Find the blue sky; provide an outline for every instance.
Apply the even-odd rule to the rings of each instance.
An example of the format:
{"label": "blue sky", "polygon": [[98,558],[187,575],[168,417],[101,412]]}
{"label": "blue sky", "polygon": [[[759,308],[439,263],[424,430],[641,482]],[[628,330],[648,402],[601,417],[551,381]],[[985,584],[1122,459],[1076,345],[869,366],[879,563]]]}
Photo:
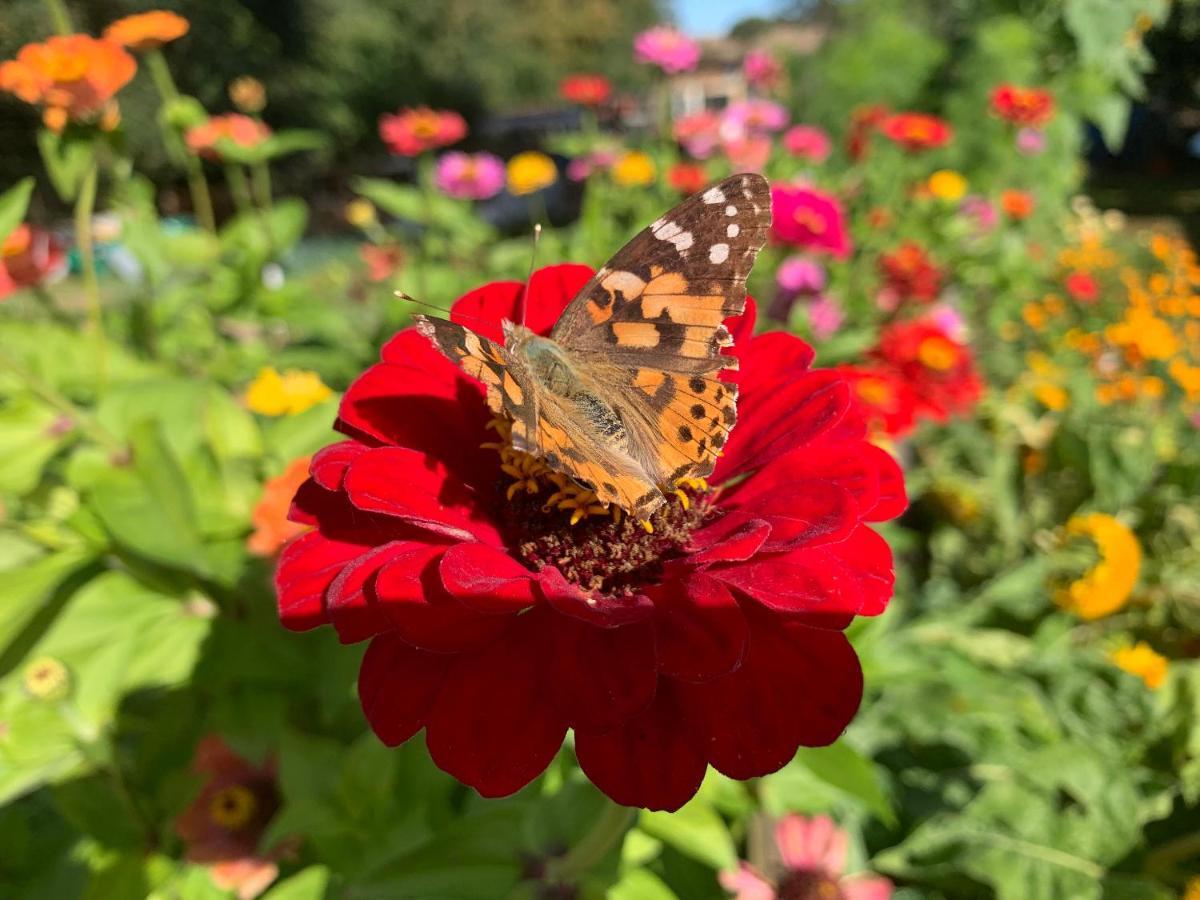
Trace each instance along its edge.
{"label": "blue sky", "polygon": [[672,0],[677,22],[685,32],[698,36],[716,36],[725,34],[731,26],[747,17],[771,15],[777,12],[782,4],[782,0]]}

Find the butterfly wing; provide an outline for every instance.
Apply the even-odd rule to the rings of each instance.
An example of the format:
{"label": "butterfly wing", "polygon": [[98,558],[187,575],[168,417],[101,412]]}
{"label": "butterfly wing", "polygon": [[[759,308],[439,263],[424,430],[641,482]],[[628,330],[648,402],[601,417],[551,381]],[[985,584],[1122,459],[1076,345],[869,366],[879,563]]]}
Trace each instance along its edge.
{"label": "butterfly wing", "polygon": [[701,374],[736,365],[736,360],[720,353],[732,342],[723,320],[744,312],[745,283],[757,254],[766,241],[771,221],[770,191],[765,179],[755,174],[738,174],[724,180],[684,201],[633,238],[587,283],[565,311],[550,336],[576,356],[660,371]]}

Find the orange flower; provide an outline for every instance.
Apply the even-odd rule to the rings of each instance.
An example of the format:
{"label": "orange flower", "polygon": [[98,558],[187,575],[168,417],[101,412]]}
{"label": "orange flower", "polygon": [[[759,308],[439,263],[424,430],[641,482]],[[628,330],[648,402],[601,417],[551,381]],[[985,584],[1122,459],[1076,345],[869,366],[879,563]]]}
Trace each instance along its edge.
{"label": "orange flower", "polygon": [[993,90],[991,97],[992,111],[1001,118],[1015,125],[1030,127],[1040,127],[1048,123],[1055,115],[1055,101],[1053,96],[1048,90],[1037,88],[1028,88],[1006,83],[998,86]]}
{"label": "orange flower", "polygon": [[29,104],[43,106],[46,125],[57,132],[69,121],[81,122],[100,118],[110,111],[110,103],[115,94],[131,80],[136,71],[136,61],[122,47],[108,40],[98,40],[83,34],[50,37],[46,42],[26,44],[19,52],[16,59],[0,63],[0,90],[14,94]]}
{"label": "orange flower", "polygon": [[264,486],[263,493],[252,514],[252,523],[255,529],[247,540],[247,548],[251,553],[261,556],[271,556],[291,539],[307,530],[306,526],[288,520],[287,516],[295,493],[308,477],[310,457],[304,457],[292,461],[281,475],[268,480]]}
{"label": "orange flower", "polygon": [[186,34],[190,28],[188,20],[172,12],[159,10],[128,16],[111,23],[104,31],[103,37],[107,40],[136,51],[143,51],[157,48]]}
{"label": "orange flower", "polygon": [[1010,218],[1016,221],[1020,221],[1029,217],[1034,211],[1036,203],[1034,196],[1026,191],[1011,189],[1003,191],[1001,198],[1001,207]]}
{"label": "orange flower", "polygon": [[936,116],[922,113],[901,113],[890,116],[881,123],[880,130],[886,137],[910,152],[915,152],[942,147],[951,141],[954,132],[948,122]]}

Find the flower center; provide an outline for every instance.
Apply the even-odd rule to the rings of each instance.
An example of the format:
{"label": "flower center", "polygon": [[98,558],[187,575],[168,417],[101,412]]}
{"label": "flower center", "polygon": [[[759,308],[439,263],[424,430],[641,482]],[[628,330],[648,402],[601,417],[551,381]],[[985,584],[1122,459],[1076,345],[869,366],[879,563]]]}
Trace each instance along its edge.
{"label": "flower center", "polygon": [[922,341],[918,348],[918,357],[921,363],[927,367],[939,371],[945,371],[951,369],[956,363],[958,359],[957,348],[948,340],[938,337],[930,337]]}
{"label": "flower center", "polygon": [[8,236],[0,247],[0,257],[11,258],[23,254],[29,247],[31,240],[31,231],[27,225],[21,224]]}
{"label": "flower center", "polygon": [[782,879],[776,892],[777,900],[844,900],[844,896],[836,880],[825,872],[812,870],[792,870]]}
{"label": "flower center", "polygon": [[794,214],[794,218],[797,223],[815,236],[821,236],[826,230],[826,222],[822,216],[810,209],[804,208],[798,208]]}
{"label": "flower center", "polygon": [[638,520],[624,514],[620,507],[601,502],[592,490],[547,467],[540,459],[510,447],[508,422],[494,419],[491,426],[499,432],[502,441],[486,444],[499,452],[504,477],[498,487],[502,525],[509,545],[518,558],[536,572],[551,564],[568,580],[589,591],[614,596],[629,596],[659,581],[665,561],[682,554],[691,533],[709,517],[713,493],[703,479],[681,479],[669,499],[647,520]]}
{"label": "flower center", "polygon": [[88,68],[88,59],[83,55],[79,53],[58,51],[51,54],[46,63],[46,73],[52,81],[63,83],[68,83],[78,81],[84,77]]}
{"label": "flower center", "polygon": [[435,137],[439,131],[439,121],[434,117],[420,117],[415,119],[412,125],[413,134],[417,137],[426,139]]}
{"label": "flower center", "polygon": [[210,816],[215,823],[230,830],[236,830],[245,826],[255,814],[258,804],[254,793],[244,785],[232,785],[218,791],[213,797],[210,803]]}

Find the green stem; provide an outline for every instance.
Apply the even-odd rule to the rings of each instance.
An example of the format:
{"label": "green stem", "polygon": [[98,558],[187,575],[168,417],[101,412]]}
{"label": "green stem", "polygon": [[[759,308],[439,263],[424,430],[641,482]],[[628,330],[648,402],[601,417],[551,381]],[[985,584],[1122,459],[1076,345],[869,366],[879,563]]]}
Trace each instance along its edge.
{"label": "green stem", "polygon": [[269,212],[273,204],[271,176],[268,164],[264,162],[254,163],[251,169],[251,186],[256,202],[262,210]]}
{"label": "green stem", "polygon": [[6,368],[34,394],[62,414],[73,420],[82,431],[111,453],[124,454],[127,448],[123,443],[88,413],[81,409],[69,399],[52,386],[24,368],[14,359],[5,352],[0,351],[0,365]]}
{"label": "green stem", "polygon": [[251,214],[254,208],[252,197],[244,171],[237,164],[227,164],[224,169],[226,180],[236,207],[241,214]]}
{"label": "green stem", "polygon": [[43,284],[39,283],[33,286],[32,291],[39,304],[54,322],[67,327],[74,327],[75,323],[56,305],[52,296]]}
{"label": "green stem", "polygon": [[1145,871],[1163,880],[1172,880],[1177,863],[1193,857],[1200,856],[1200,832],[1194,832],[1175,839],[1151,851],[1146,858]]}
{"label": "green stem", "polygon": [[419,263],[416,274],[418,298],[425,302],[433,302],[429,295],[428,264],[430,255],[428,243],[433,230],[433,206],[434,202],[431,170],[432,160],[426,155],[418,159],[417,178],[422,204],[422,214],[421,231],[419,241]]}
{"label": "green stem", "polygon": [[[209,189],[200,160],[188,150],[181,134],[169,122],[163,121],[164,137],[172,154],[182,161],[185,168],[194,211],[197,219],[202,227],[211,233],[215,233],[215,218]],[[153,49],[146,56],[146,61],[164,107],[179,99],[179,92],[161,50]]]}
{"label": "green stem", "polygon": [[93,159],[81,185],[75,206],[74,217],[75,238],[79,251],[88,317],[88,329],[92,334],[95,345],[96,378],[100,391],[104,390],[107,380],[107,349],[98,276],[95,261],[93,227],[92,219],[94,214],[98,185],[99,171],[97,162]]}
{"label": "green stem", "polygon": [[610,803],[605,809],[587,834],[564,856],[549,867],[548,875],[557,880],[572,882],[585,875],[602,861],[608,854],[624,837],[633,823],[636,813],[634,809]]}
{"label": "green stem", "polygon": [[60,35],[68,35],[74,32],[73,26],[69,12],[63,0],[44,0],[55,31]]}

